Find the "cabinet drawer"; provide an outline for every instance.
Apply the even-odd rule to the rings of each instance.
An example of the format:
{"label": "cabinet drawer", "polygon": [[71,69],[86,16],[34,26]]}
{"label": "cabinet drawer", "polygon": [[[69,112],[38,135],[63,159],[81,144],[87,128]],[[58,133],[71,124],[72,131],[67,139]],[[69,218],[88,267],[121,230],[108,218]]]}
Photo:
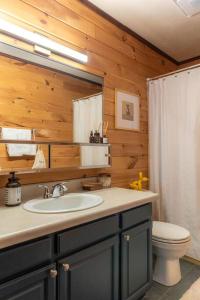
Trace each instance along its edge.
{"label": "cabinet drawer", "polygon": [[73,251],[75,251],[107,237],[113,235],[118,232],[119,228],[119,217],[120,216],[116,215],[111,217],[98,221],[78,227],[75,228],[58,234],[57,236],[58,254],[67,254]]}
{"label": "cabinet drawer", "polygon": [[42,264],[51,260],[52,256],[52,245],[51,238],[48,237],[41,240],[26,244],[18,246],[14,248],[6,250],[2,250],[0,253],[0,281],[14,275],[28,270],[38,265],[38,266]]}
{"label": "cabinet drawer", "polygon": [[122,222],[122,228],[125,229],[134,226],[147,220],[151,219],[152,213],[152,207],[151,203],[144,205],[134,209],[132,209],[121,214]]}

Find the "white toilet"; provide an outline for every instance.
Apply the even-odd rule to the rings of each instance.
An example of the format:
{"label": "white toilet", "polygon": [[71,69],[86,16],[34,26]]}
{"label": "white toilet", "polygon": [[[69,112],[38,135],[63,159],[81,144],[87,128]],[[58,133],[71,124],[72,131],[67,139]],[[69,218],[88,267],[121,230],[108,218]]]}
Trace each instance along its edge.
{"label": "white toilet", "polygon": [[169,223],[154,221],[153,224],[152,240],[153,246],[153,252],[156,256],[156,260],[155,265],[153,279],[157,282],[164,285],[169,286],[175,285],[177,283],[181,280],[181,276],[180,265],[179,259],[185,255],[187,250],[190,245],[191,241],[190,232],[184,228],[173,224]]}

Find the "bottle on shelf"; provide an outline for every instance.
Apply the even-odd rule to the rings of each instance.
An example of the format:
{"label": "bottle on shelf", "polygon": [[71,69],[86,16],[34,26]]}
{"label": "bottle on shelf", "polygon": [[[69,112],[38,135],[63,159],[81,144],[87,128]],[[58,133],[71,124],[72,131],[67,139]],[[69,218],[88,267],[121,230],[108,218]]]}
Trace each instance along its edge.
{"label": "bottle on shelf", "polygon": [[89,143],[94,143],[94,136],[93,131],[90,132]]}
{"label": "bottle on shelf", "polygon": [[98,132],[99,131],[95,130],[94,135],[94,143],[98,143]]}
{"label": "bottle on shelf", "polygon": [[103,123],[103,143],[107,144],[108,142],[107,132],[108,128],[108,122],[109,121]]}

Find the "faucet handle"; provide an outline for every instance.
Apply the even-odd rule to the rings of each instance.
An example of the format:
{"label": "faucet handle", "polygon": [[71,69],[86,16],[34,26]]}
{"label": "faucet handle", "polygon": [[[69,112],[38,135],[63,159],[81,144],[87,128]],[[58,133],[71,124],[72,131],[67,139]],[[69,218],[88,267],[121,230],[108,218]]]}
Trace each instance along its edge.
{"label": "faucet handle", "polygon": [[65,184],[68,182],[62,182],[61,184],[63,188],[63,190],[64,192],[68,190],[68,186],[67,188]]}
{"label": "faucet handle", "polygon": [[44,188],[44,192],[43,197],[44,199],[48,199],[50,197],[50,193],[49,188],[47,185],[43,185],[41,184],[37,186],[40,188]]}

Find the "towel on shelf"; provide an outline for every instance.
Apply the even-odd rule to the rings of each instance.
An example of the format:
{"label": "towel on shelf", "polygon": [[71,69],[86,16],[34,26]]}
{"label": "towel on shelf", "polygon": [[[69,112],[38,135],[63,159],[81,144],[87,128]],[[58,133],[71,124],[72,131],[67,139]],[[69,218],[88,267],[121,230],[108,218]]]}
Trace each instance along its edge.
{"label": "towel on shelf", "polygon": [[32,169],[42,169],[47,167],[46,164],[46,162],[43,150],[39,147],[41,146],[38,146],[37,151],[35,158],[35,160],[33,164]]}
{"label": "towel on shelf", "polygon": [[[14,144],[11,143],[7,144],[7,151],[9,156],[12,157],[20,157],[25,155],[30,156],[35,156],[36,154],[36,146],[38,145],[32,144]],[[22,129],[6,128],[2,128],[1,131],[2,139],[7,140],[16,140],[31,141],[32,139],[32,130],[30,129]]]}

